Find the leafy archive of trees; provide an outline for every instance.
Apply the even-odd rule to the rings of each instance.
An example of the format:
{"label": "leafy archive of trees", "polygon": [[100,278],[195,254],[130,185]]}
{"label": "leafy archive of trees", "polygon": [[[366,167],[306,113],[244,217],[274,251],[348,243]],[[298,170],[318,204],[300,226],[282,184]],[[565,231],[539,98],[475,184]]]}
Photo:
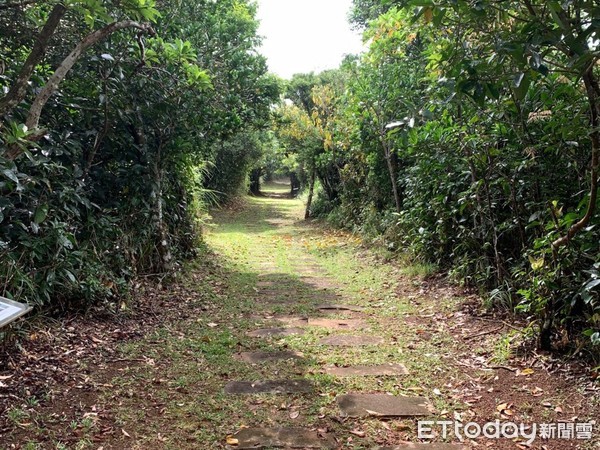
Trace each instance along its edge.
{"label": "leafy archive of trees", "polygon": [[227,201],[246,189],[258,194],[260,179],[277,173],[290,175],[295,188],[305,189],[307,217],[325,217],[332,223],[367,235],[390,248],[449,272],[455,279],[480,289],[491,305],[525,314],[546,350],[566,342],[591,349],[600,344],[600,232],[598,215],[600,6],[593,0],[544,1],[446,0],[354,0],[352,23],[364,32],[365,54],[347,57],[339,68],[318,74],[298,74],[285,83],[268,73],[264,58],[259,54],[255,3],[248,0],[72,0],[66,1],[0,0],[0,281],[3,294],[57,310],[120,298],[140,274],[170,273],[197,248],[202,220],[211,201]]}

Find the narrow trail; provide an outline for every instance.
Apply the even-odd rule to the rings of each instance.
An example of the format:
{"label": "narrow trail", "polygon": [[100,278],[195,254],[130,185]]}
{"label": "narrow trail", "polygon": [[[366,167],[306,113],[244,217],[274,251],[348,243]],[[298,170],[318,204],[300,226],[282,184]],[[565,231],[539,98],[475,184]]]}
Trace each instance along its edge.
{"label": "narrow trail", "polygon": [[[240,259],[256,274],[255,296],[250,301],[251,317],[257,328],[246,333],[248,351],[238,353],[236,357],[255,369],[255,373],[226,383],[224,391],[233,396],[246,396],[249,405],[265,403],[264,395],[282,396],[280,407],[262,423],[241,430],[227,439],[233,447],[242,449],[280,447],[293,448],[336,448],[343,443],[328,422],[333,417],[350,437],[347,443],[352,443],[353,437],[366,441],[352,446],[357,449],[374,444],[362,427],[351,419],[379,418],[406,418],[431,415],[435,410],[427,398],[419,396],[388,395],[379,377],[387,377],[389,382],[395,383],[408,372],[394,344],[389,341],[374,313],[375,307],[340,283],[309,251],[315,232],[299,223],[302,211],[299,202],[284,199],[288,196],[280,190],[267,192],[266,197],[255,202],[255,207],[242,212],[235,221],[219,218],[220,225],[208,239],[228,257]],[[433,450],[448,450],[462,447],[442,444],[424,447]],[[334,240],[324,244],[317,239],[316,247],[346,245]],[[419,448],[416,444],[406,443],[392,448]],[[319,411],[315,420],[309,412]],[[349,381],[357,378],[362,380],[357,383]]]}
{"label": "narrow trail", "polygon": [[247,198],[241,206],[216,212],[206,232],[207,249],[176,284],[157,288],[140,288],[134,315],[120,323],[82,320],[37,335],[36,339],[24,345],[24,360],[14,364],[22,369],[21,375],[0,380],[17,390],[19,378],[39,376],[38,385],[25,388],[24,399],[36,390],[45,393],[43,399],[12,406],[0,422],[0,449],[147,449],[192,450],[277,448],[300,449],[459,450],[465,448],[508,449],[598,449],[598,439],[556,438],[527,444],[525,439],[471,439],[461,444],[452,432],[445,439],[437,426],[433,440],[418,439],[417,420],[442,420],[483,424],[497,420],[526,424],[592,422],[600,416],[600,397],[597,384],[551,357],[528,352],[516,356],[513,346],[521,335],[513,324],[480,309],[480,300],[445,284],[440,278],[425,278],[428,268],[391,262],[350,234],[303,221],[303,202],[287,197],[288,185],[269,185],[264,197]]}

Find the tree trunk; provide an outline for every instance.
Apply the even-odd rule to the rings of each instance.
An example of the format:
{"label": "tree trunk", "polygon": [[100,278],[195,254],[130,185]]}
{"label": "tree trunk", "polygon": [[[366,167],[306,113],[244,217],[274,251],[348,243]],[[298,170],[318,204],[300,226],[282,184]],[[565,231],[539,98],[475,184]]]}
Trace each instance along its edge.
{"label": "tree trunk", "polygon": [[162,143],[159,143],[158,154],[154,163],[153,168],[154,182],[155,186],[151,195],[155,202],[155,224],[159,241],[158,249],[160,260],[160,270],[168,274],[172,269],[172,262],[173,258],[170,250],[170,246],[167,228],[164,218],[163,203],[163,191],[162,186],[163,184],[164,172],[161,167],[161,151]]}
{"label": "tree trunk", "polygon": [[290,194],[291,198],[295,198],[297,196],[300,189],[300,182],[299,182],[297,174],[294,172],[290,172],[289,178],[290,177],[291,190]]}
{"label": "tree trunk", "polygon": [[312,204],[314,193],[314,189],[316,178],[316,166],[315,168],[313,164],[313,167],[311,171],[308,197],[306,206],[305,215],[305,220],[308,220],[310,217],[310,211]]}
{"label": "tree trunk", "polygon": [[[590,108],[590,126],[591,130],[590,135],[591,142],[590,185],[588,205],[586,213],[583,218],[571,226],[565,235],[555,240],[552,244],[555,258],[557,258],[559,248],[568,245],[573,237],[582,230],[587,227],[594,215],[598,198],[598,183],[600,156],[600,132],[598,128],[600,124],[599,86],[593,72],[594,68],[592,65],[586,72],[583,77]],[[540,340],[539,345],[542,350],[552,350],[552,333],[554,329],[554,320],[557,312],[561,306],[551,297],[545,309],[543,322],[540,331]]]}
{"label": "tree trunk", "polygon": [[568,245],[570,241],[576,234],[587,226],[594,215],[598,196],[598,183],[600,156],[600,132],[598,128],[600,123],[600,109],[598,94],[600,89],[594,75],[594,66],[591,66],[586,72],[583,77],[590,108],[590,126],[591,130],[590,134],[591,144],[591,167],[589,199],[586,213],[582,219],[576,223],[572,225],[565,235],[554,241],[552,245],[555,252],[562,246]]}
{"label": "tree trunk", "polygon": [[252,195],[260,195],[260,180],[262,172],[262,168],[256,168],[251,171],[250,176],[250,186],[249,190]]}
{"label": "tree trunk", "polygon": [[401,204],[402,204],[397,184],[397,175],[392,158],[392,152],[388,145],[386,140],[382,138],[382,144],[384,148],[384,152],[387,165],[390,177],[395,203],[396,211],[401,213]]}

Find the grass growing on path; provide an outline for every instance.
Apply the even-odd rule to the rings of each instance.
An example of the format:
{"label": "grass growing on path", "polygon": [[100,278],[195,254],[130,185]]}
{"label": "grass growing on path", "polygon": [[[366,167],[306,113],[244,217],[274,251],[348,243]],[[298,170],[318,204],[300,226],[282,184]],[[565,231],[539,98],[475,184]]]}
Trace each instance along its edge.
{"label": "grass growing on path", "polygon": [[[216,212],[206,235],[207,250],[188,269],[182,284],[163,293],[166,307],[178,309],[178,316],[140,338],[126,340],[97,366],[83,360],[80,365],[88,367],[91,392],[70,386],[68,396],[78,408],[63,404],[44,408],[16,407],[9,411],[14,440],[24,448],[207,449],[227,448],[227,439],[244,427],[275,426],[305,427],[333,434],[342,449],[364,449],[416,440],[416,420],[342,419],[335,401],[337,395],[354,392],[428,397],[437,411],[436,418],[474,420],[482,423],[489,420],[559,421],[563,410],[584,419],[598,416],[598,397],[585,390],[587,385],[551,378],[533,361],[515,359],[511,348],[520,335],[513,330],[471,320],[462,308],[464,296],[436,280],[423,280],[431,268],[392,264],[368,249],[354,236],[301,220],[304,206],[300,200],[286,198],[287,185],[270,186],[269,196],[248,198],[242,206]],[[326,317],[362,319],[364,329],[336,331],[317,326],[305,326],[305,334],[262,338],[248,337],[247,332],[282,325],[278,318],[323,317],[314,307],[320,303],[343,303],[364,308],[361,313],[339,312]],[[303,378],[315,384],[313,394],[235,396],[223,392],[228,381],[253,381]],[[400,377],[361,377],[337,378],[323,373],[324,367],[403,362],[411,373]],[[383,344],[360,347],[324,347],[318,341],[334,334],[363,334],[382,338]],[[237,357],[240,352],[257,351],[299,351],[304,358],[257,365],[248,364]],[[554,442],[551,448],[593,448],[593,442],[577,442],[578,447],[564,442]],[[513,448],[514,443],[491,442],[489,448]]]}
{"label": "grass growing on path", "polygon": [[[422,375],[426,372],[441,370],[439,357],[434,354],[435,344],[424,344],[419,360],[406,357],[406,346],[412,341],[401,325],[401,317],[414,312],[414,308],[395,294],[399,270],[369,259],[365,252],[357,253],[361,241],[345,234],[327,233],[302,221],[303,205],[300,201],[276,197],[248,198],[244,208],[218,211],[205,239],[223,265],[207,283],[221,283],[224,289],[207,316],[168,330],[160,330],[150,340],[163,343],[159,354],[148,353],[146,341],[123,349],[130,359],[148,357],[160,362],[165,371],[161,376],[168,381],[156,384],[155,393],[163,410],[160,419],[150,416],[145,421],[137,396],[123,403],[118,417],[124,429],[134,420],[136,424],[136,439],[140,447],[156,445],[160,434],[164,448],[218,448],[224,444],[226,437],[247,426],[302,426],[331,431],[352,443],[351,448],[372,448],[377,442],[394,441],[399,431],[412,429],[411,423],[400,421],[381,422],[372,419],[340,422],[335,397],[348,392],[386,392],[397,395],[427,394],[438,386],[429,386]],[[301,272],[308,266],[312,268],[312,278],[337,284],[335,292],[342,295],[343,302],[364,306],[368,328],[363,333],[383,337],[384,345],[352,348],[325,348],[317,341],[335,332],[319,327],[309,327],[304,335],[259,339],[246,337],[245,332],[274,325],[273,316],[320,315],[313,309],[323,289],[304,283]],[[290,379],[307,378],[315,384],[316,394],[239,396],[223,394],[223,386],[230,380]],[[386,362],[404,362],[412,373],[401,381],[394,377],[358,377],[341,380],[321,373],[322,366],[331,365],[373,364]],[[284,362],[253,366],[235,359],[235,354],[241,351],[258,350],[272,351],[286,349],[302,352],[305,359],[294,363]],[[292,302],[279,304],[263,303],[261,290],[256,287],[262,280],[272,280],[273,284],[267,295],[291,294]],[[152,366],[142,365],[134,369],[136,379],[151,383],[156,370]],[[177,437],[161,432],[160,421],[166,421],[167,428],[178,427]],[[435,406],[442,409],[457,406],[443,399],[436,399]],[[130,389],[125,381],[134,378],[132,372],[123,375],[123,389]],[[142,431],[139,424],[150,421],[153,425]],[[270,195],[283,195],[283,189],[272,189]],[[349,431],[366,432],[365,437],[358,438]],[[187,437],[188,444],[182,443],[181,433]]]}

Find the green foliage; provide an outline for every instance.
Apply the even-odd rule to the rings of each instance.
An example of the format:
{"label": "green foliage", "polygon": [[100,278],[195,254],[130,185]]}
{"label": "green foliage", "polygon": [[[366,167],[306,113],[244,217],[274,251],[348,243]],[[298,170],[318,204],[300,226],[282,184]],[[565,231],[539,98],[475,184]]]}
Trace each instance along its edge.
{"label": "green foliage", "polygon": [[213,160],[205,185],[209,189],[214,192],[217,203],[225,203],[247,191],[248,176],[251,168],[258,164],[263,154],[263,137],[257,131],[237,133],[227,140],[215,144]]}
{"label": "green foliage", "polygon": [[[103,300],[116,308],[127,295],[131,281],[141,274],[170,273],[177,269],[178,262],[195,253],[208,203],[215,199],[210,189],[216,175],[213,168],[225,160],[231,164],[219,173],[221,185],[243,183],[251,164],[260,157],[260,144],[246,138],[269,121],[271,103],[279,96],[278,81],[266,73],[265,60],[254,51],[259,41],[253,3],[240,0],[161,3],[159,14],[153,0],[129,0],[114,3],[91,0],[74,0],[66,3],[67,13],[61,17],[59,31],[49,39],[45,58],[35,65],[21,101],[1,112],[0,125],[0,273],[1,295],[26,301],[50,310],[61,311],[74,307],[86,308]],[[38,2],[28,6],[16,5],[0,11],[0,57],[6,64],[0,87],[6,91],[14,85],[37,35],[48,19],[55,2]],[[42,111],[39,131],[22,126],[39,91],[64,58],[83,38],[113,22],[127,19],[152,23],[156,35],[115,32],[86,51],[59,85]]]}
{"label": "green foliage", "polygon": [[[309,154],[320,172],[322,195],[312,208],[337,224],[367,234],[392,249],[399,249],[449,272],[454,278],[477,288],[500,306],[527,315],[539,333],[541,347],[551,349],[554,337],[568,337],[576,349],[586,340],[596,346],[600,339],[598,263],[600,259],[597,194],[600,99],[597,45],[600,24],[594,18],[600,11],[592,2],[535,2],[356,0],[352,17],[356,25],[363,28],[370,50],[358,58],[348,58],[340,67],[337,78],[324,80],[321,75],[300,75],[291,80],[288,97],[311,118],[314,132],[283,143],[300,161]],[[326,85],[335,93],[331,107],[321,108],[317,100]],[[294,119],[277,125],[293,135]],[[328,182],[335,186],[335,196],[329,196]],[[281,109],[289,117],[288,106]]]}

